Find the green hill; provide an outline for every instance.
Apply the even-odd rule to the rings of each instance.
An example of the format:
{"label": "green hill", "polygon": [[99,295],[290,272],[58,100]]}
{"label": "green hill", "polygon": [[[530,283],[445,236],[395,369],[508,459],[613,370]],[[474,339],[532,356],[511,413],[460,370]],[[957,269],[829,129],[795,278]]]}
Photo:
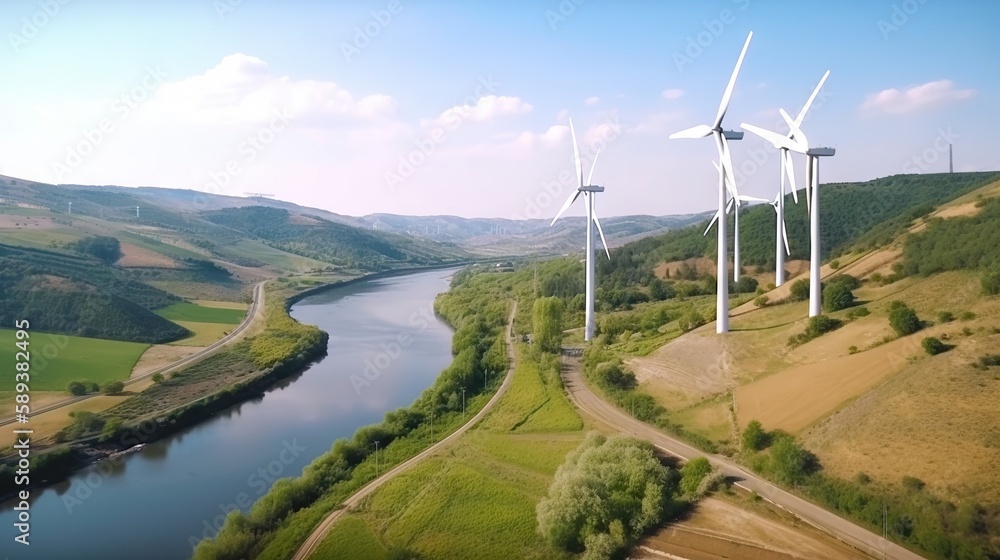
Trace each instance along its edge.
{"label": "green hill", "polygon": [[[868,249],[891,242],[916,218],[930,213],[935,207],[996,180],[1000,175],[994,172],[948,174],[898,175],[860,183],[839,183],[822,185],[820,189],[821,223],[821,249],[825,258],[833,258],[856,247]],[[709,222],[705,221],[698,225],[647,238],[628,244],[613,252],[610,261],[598,259],[598,275],[604,288],[625,288],[651,279],[655,264],[703,256],[715,259],[716,243],[714,234],[702,235]],[[768,205],[758,205],[741,211],[741,265],[773,268],[775,245],[775,211]],[[791,248],[791,259],[809,259],[809,220],[804,200],[796,206],[790,194],[785,199],[785,220]],[[732,247],[734,222],[731,218],[727,223]]]}
{"label": "green hill", "polygon": [[137,342],[158,343],[171,341],[189,334],[187,330],[149,311],[176,302],[179,298],[149,285],[127,278],[123,271],[106,265],[95,259],[77,257],[56,252],[24,248],[0,244],[0,324],[13,324],[17,320],[29,318],[33,329],[63,334]]}

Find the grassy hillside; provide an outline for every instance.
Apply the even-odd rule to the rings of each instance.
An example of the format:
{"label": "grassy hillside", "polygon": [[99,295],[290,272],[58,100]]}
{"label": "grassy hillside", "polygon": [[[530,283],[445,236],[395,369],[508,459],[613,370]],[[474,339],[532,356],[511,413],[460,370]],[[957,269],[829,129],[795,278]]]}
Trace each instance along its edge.
{"label": "grassy hillside", "polygon": [[20,319],[30,318],[33,329],[63,334],[137,342],[160,343],[176,339],[187,334],[185,329],[149,311],[179,300],[176,296],[129,278],[120,271],[93,259],[73,256],[50,251],[28,249],[0,244],[0,323],[11,324]]}
{"label": "grassy hillside", "polygon": [[[998,176],[995,172],[919,175],[898,175],[860,183],[824,184],[820,190],[822,223],[820,248],[827,258],[835,257],[855,247],[869,249],[890,243],[915,219],[929,213],[937,206],[995,181]],[[714,234],[703,236],[707,221],[697,226],[678,230],[625,245],[613,253],[610,261],[598,259],[598,272],[602,286],[624,288],[649,279],[656,264],[704,256],[715,258],[716,244]],[[743,267],[758,266],[774,269],[775,213],[768,204],[741,210],[741,258]],[[796,206],[790,194],[785,199],[785,218],[791,249],[791,259],[809,259],[809,223],[804,199]],[[732,248],[733,220],[728,220]]]}

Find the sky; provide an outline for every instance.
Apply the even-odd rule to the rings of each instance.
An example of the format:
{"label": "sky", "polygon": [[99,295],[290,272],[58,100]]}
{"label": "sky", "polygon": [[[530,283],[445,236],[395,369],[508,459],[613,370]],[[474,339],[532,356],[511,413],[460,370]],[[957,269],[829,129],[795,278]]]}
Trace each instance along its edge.
{"label": "sky", "polygon": [[[521,219],[553,216],[577,184],[569,124],[572,118],[588,178],[595,153],[600,152],[592,182],[607,187],[595,200],[599,216],[698,213],[715,206],[719,194],[712,139],[667,139],[671,132],[712,121],[747,34],[754,32],[723,126],[738,130],[742,121],[786,133],[778,108],[795,115],[827,69],[831,73],[801,128],[813,146],[834,146],[837,155],[822,161],[821,182],[862,181],[897,174],[948,171],[948,144],[954,144],[955,171],[998,170],[1000,155],[990,132],[1000,125],[1000,37],[993,27],[1000,17],[1000,2],[924,0],[808,2],[748,0],[674,1],[553,0],[494,2],[443,0],[306,1],[222,0],[127,1],[9,0],[0,5],[0,174],[51,183],[166,187],[237,196],[258,193],[347,215],[385,213]],[[771,199],[778,190],[779,160],[771,145],[750,134],[731,145],[739,193]],[[799,185],[804,181],[804,155],[797,158]],[[584,215],[579,201],[568,215]]]}

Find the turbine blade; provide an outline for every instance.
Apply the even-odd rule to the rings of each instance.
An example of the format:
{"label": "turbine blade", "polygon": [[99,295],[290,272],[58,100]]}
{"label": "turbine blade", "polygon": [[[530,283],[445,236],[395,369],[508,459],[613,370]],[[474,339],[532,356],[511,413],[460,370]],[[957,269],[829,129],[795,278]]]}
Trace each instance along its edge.
{"label": "turbine blade", "polygon": [[741,195],[738,199],[744,202],[755,202],[770,203],[770,201],[766,199],[761,198],[748,195]]}
{"label": "turbine blade", "polygon": [[561,216],[575,201],[580,195],[581,191],[577,190],[568,197],[566,201],[559,211],[550,224],[550,228]]}
{"label": "turbine blade", "polygon": [[[794,167],[791,154],[788,150],[782,150],[785,174],[788,179],[793,198],[795,204],[798,204],[797,190],[794,175]],[[785,180],[783,176],[781,180]]]}
{"label": "turbine blade", "polygon": [[734,204],[735,200],[737,207],[739,203],[738,198],[734,197],[731,197],[728,202],[726,206],[726,211],[727,215],[730,211],[732,211]]}
{"label": "turbine blade", "polygon": [[[726,174],[725,181],[726,189],[730,196],[734,196],[733,193],[733,187],[731,179]],[[716,170],[720,175],[724,173],[723,172],[719,165],[716,161],[712,160],[712,163]]]}
{"label": "turbine blade", "polygon": [[579,186],[583,186],[582,167],[578,146],[574,128],[573,126],[572,119],[569,120],[574,151],[575,168],[578,179]]}
{"label": "turbine blade", "polygon": [[669,139],[692,138],[703,138],[712,134],[712,128],[705,124],[699,125],[673,133],[669,137]]}
{"label": "turbine blade", "polygon": [[589,175],[587,181],[587,185],[592,185],[592,179],[596,166],[597,161],[600,153],[600,149],[599,148],[595,155]]}
{"label": "turbine blade", "polygon": [[601,225],[596,212],[596,207],[595,207],[592,214],[594,222],[597,227],[599,233],[608,258],[610,261],[610,253],[607,245],[605,236]]}
{"label": "turbine blade", "polygon": [[787,234],[787,229],[783,217],[782,218],[782,233],[785,247],[786,251],[786,254],[790,256],[790,249]]}
{"label": "turbine blade", "polygon": [[726,184],[731,196],[738,197],[739,195],[735,182],[735,175],[732,164],[731,153],[729,149],[728,142],[723,134],[719,131],[718,135],[721,140],[722,153],[721,156],[723,168],[725,172]]}
{"label": "turbine blade", "polygon": [[717,211],[710,222],[705,231],[703,235],[707,235],[708,233],[715,224],[716,222],[719,218],[719,212]]}
{"label": "turbine blade", "polygon": [[746,53],[752,38],[753,32],[751,31],[748,35],[735,67],[728,83],[720,104],[718,113],[714,122],[713,128],[720,128],[723,120],[728,108],[735,86],[736,81]]}
{"label": "turbine blade", "polygon": [[741,123],[740,127],[746,130],[773,144],[775,147],[795,151],[801,153],[806,151],[794,141],[787,136],[745,123]]}
{"label": "turbine blade", "polygon": [[800,149],[794,150],[803,153],[808,149],[808,141],[806,137],[799,127],[782,108],[779,108],[779,112],[789,127],[790,131],[788,137],[794,140],[795,144],[799,145]]}
{"label": "turbine blade", "polygon": [[804,106],[800,110],[794,122],[797,126],[801,125],[811,105],[824,84],[830,73],[830,70],[827,70],[814,90]]}

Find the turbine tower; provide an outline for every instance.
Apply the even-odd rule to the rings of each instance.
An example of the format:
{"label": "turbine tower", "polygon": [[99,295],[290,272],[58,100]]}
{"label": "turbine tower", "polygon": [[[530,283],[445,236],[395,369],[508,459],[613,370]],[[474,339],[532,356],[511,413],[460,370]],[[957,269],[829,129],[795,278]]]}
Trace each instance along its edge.
{"label": "turbine tower", "polygon": [[573,125],[570,118],[570,126],[573,143],[575,168],[578,179],[578,188],[571,194],[549,225],[554,225],[559,218],[575,201],[582,192],[585,200],[587,215],[585,274],[585,340],[589,341],[593,338],[596,325],[594,308],[596,291],[594,249],[594,225],[599,233],[607,255],[610,261],[610,256],[603,230],[595,211],[595,194],[604,191],[604,187],[591,184],[596,164],[600,151],[596,153],[587,180],[587,185],[583,183],[582,164]]}
{"label": "turbine tower", "polygon": [[[740,241],[739,212],[743,202],[756,202],[771,203],[768,200],[747,195],[733,195],[733,189],[728,189],[730,197],[725,209],[727,214],[735,208],[734,215],[734,275],[733,282],[739,282],[739,246]],[[717,211],[710,222],[703,235],[707,235],[711,229],[720,218],[720,213]],[[718,171],[719,168],[718,163],[712,161]],[[730,185],[727,176],[727,187]]]}
{"label": "turbine tower", "polygon": [[738,197],[735,187],[731,157],[728,145],[728,140],[739,140],[743,138],[743,131],[726,131],[721,127],[729,105],[738,75],[753,34],[750,31],[723,95],[716,117],[712,125],[700,125],[671,134],[669,139],[714,137],[721,164],[719,173],[718,212],[719,217],[717,261],[717,298],[716,329],[719,334],[728,332],[729,315],[728,302],[728,284],[727,261],[728,257],[726,219],[726,201],[727,179],[731,182],[734,194]]}
{"label": "turbine tower", "polygon": [[[789,148],[781,142],[776,142],[773,136],[778,134],[745,123],[741,123],[741,127],[769,141],[779,149],[780,158],[779,187],[776,209],[778,228],[776,243],[776,269],[775,286],[781,286],[785,281],[784,258],[786,253],[782,251],[781,238],[785,238],[786,252],[788,248],[784,222],[785,179],[787,175],[794,202],[798,204],[797,190],[794,177],[794,168]],[[809,109],[830,74],[829,69],[822,77],[805,104],[801,108],[794,122],[796,127],[800,126],[807,114]],[[807,207],[812,207],[807,191]],[[794,134],[791,130],[785,138],[792,138]]]}

